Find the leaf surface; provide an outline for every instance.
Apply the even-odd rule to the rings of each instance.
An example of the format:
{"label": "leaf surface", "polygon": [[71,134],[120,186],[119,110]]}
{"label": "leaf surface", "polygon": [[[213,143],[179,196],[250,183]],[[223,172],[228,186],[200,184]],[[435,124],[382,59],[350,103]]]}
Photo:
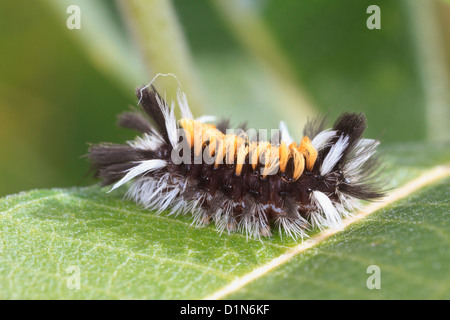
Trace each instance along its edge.
{"label": "leaf surface", "polygon": [[[28,299],[87,299],[91,298],[134,299],[199,299],[213,296],[228,286],[290,251],[299,244],[276,233],[271,239],[249,240],[242,234],[218,234],[213,225],[202,228],[193,227],[188,216],[175,217],[155,214],[141,209],[133,203],[122,199],[123,191],[107,194],[106,190],[95,186],[86,188],[35,190],[0,198],[0,297]],[[316,244],[235,290],[216,297],[223,298],[358,298],[365,296],[377,298],[410,296],[449,297],[448,271],[446,267],[449,261],[449,182],[443,174],[438,184],[419,191],[374,213]],[[432,168],[449,162],[450,156],[449,145],[410,144],[384,147],[387,168],[385,174],[391,187],[400,186],[428,172]],[[368,290],[365,286],[367,277],[366,268],[372,264],[380,266],[382,274],[382,290]],[[75,288],[79,278],[80,288]]]}

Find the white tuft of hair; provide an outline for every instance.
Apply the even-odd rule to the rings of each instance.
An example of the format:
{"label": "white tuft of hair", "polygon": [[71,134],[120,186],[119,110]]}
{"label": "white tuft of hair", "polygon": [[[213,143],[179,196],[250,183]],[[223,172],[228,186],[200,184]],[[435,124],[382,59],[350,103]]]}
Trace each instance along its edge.
{"label": "white tuft of hair", "polygon": [[338,140],[331,148],[324,160],[320,169],[320,173],[323,177],[324,176],[329,173],[341,158],[344,151],[347,148],[348,144],[348,136],[340,136]]}
{"label": "white tuft of hair", "polygon": [[186,99],[186,95],[179,87],[177,90],[177,99],[178,103],[181,113],[182,118],[191,119],[193,119],[193,116],[188,104],[187,97]]}
{"label": "white tuft of hair", "polygon": [[279,126],[280,134],[281,136],[281,140],[286,143],[287,147],[288,146],[293,142],[293,139],[289,133],[286,123],[284,121],[280,121]]}
{"label": "white tuft of hair", "polygon": [[137,176],[148,172],[152,172],[156,170],[160,169],[166,166],[167,165],[166,161],[159,159],[151,159],[153,160],[140,161],[138,165],[126,171],[127,173],[124,177],[115,184],[109,192],[110,192],[124,184]]}
{"label": "white tuft of hair", "polygon": [[331,145],[330,140],[335,137],[337,132],[333,130],[329,129],[322,131],[314,137],[312,141],[311,142],[312,146],[318,151],[319,151]]}
{"label": "white tuft of hair", "polygon": [[333,228],[338,229],[342,228],[342,219],[340,214],[327,195],[319,191],[313,191],[311,194],[311,198],[318,208],[320,209],[323,214],[324,219],[322,222],[325,226]]}

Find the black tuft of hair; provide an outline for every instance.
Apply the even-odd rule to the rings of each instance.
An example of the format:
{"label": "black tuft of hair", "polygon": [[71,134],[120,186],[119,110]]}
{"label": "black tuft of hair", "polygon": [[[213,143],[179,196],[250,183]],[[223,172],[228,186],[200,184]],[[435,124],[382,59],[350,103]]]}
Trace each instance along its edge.
{"label": "black tuft of hair", "polygon": [[134,112],[127,112],[120,114],[118,117],[118,122],[117,122],[119,126],[137,131],[141,133],[149,133],[151,130],[151,125],[141,114]]}
{"label": "black tuft of hair", "polygon": [[316,117],[308,120],[304,127],[303,134],[304,136],[308,136],[311,140],[312,139],[319,133],[325,129],[326,125],[326,120],[327,120],[325,116],[318,116]]}
{"label": "black tuft of hair", "polygon": [[217,123],[216,128],[221,132],[224,134],[226,134],[226,130],[229,128],[230,124],[230,119],[222,119],[221,121]]}
{"label": "black tuft of hair", "polygon": [[98,177],[102,179],[102,185],[108,185],[121,179],[126,174],[126,170],[134,167],[136,162],[151,159],[156,157],[155,151],[145,150],[134,148],[128,145],[115,144],[111,143],[101,143],[90,146],[88,156],[91,163],[91,168],[94,172],[94,176]]}
{"label": "black tuft of hair", "polygon": [[136,95],[140,102],[143,108],[150,117],[155,123],[157,126],[157,128],[167,144],[170,145],[170,141],[168,133],[166,128],[165,119],[164,115],[158,103],[158,99],[162,102],[163,100],[152,85],[150,89],[146,88],[136,88]]}
{"label": "black tuft of hair", "polygon": [[338,132],[337,136],[344,135],[348,137],[348,145],[343,154],[340,162],[345,162],[347,157],[349,153],[355,146],[357,142],[361,139],[364,132],[367,127],[365,114],[361,113],[355,113],[343,112],[339,117],[334,124],[333,129]]}

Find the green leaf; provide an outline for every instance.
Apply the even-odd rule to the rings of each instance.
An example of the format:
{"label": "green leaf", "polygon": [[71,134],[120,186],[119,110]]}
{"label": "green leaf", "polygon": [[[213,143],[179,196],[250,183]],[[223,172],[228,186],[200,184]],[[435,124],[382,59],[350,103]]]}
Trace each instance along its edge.
{"label": "green leaf", "polygon": [[[442,182],[424,189],[395,204],[378,211],[362,221],[352,225],[344,231],[329,238],[310,250],[294,257],[287,263],[251,283],[226,298],[235,299],[416,299],[450,299],[450,285],[447,281],[450,277],[448,266],[450,262],[450,239],[448,233],[450,229],[450,179],[446,179]],[[374,272],[367,269],[371,266],[378,266],[380,274],[380,289],[369,289],[367,285],[368,279]]]}
{"label": "green leaf", "polygon": [[[448,298],[450,290],[448,282],[442,280],[448,279],[449,243],[447,232],[450,223],[449,208],[449,180],[441,180],[450,173],[448,168],[438,165],[450,162],[449,144],[429,145],[412,144],[408,146],[393,145],[384,149],[391,186],[398,186],[425,174],[443,182],[415,193],[407,192],[405,200],[397,201],[357,222],[351,224],[339,233],[317,233],[303,244],[315,242],[304,250],[297,250],[302,244],[275,234],[271,239],[247,240],[243,234],[218,234],[213,225],[194,229],[188,216],[174,217],[159,215],[140,209],[134,203],[122,200],[123,192],[106,193],[107,189],[95,187],[66,189],[36,190],[0,198],[0,297],[28,299],[82,299],[95,298],[129,299],[136,298],[159,299],[243,298],[346,298],[429,297]],[[370,290],[365,287],[368,265],[377,264],[381,269],[381,290]],[[440,174],[436,175],[436,167],[441,168]],[[266,271],[254,276],[259,269]],[[77,290],[77,278],[81,286]]]}

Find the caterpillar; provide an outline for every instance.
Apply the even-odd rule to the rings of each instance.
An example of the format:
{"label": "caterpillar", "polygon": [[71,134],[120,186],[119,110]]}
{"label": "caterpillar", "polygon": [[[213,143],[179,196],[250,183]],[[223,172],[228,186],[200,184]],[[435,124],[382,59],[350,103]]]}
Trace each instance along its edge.
{"label": "caterpillar", "polygon": [[154,210],[158,214],[165,211],[170,215],[192,214],[194,225],[199,226],[214,222],[219,232],[241,232],[251,238],[270,237],[275,227],[279,229],[279,235],[285,234],[295,239],[305,237],[312,228],[340,228],[342,220],[358,207],[361,200],[377,200],[386,194],[380,187],[379,177],[380,161],[375,154],[379,141],[361,137],[366,128],[366,116],[362,113],[342,113],[331,128],[325,129],[325,117],[309,120],[305,126],[302,139],[298,145],[290,135],[285,122],[280,122],[280,129],[273,134],[270,141],[264,140],[257,134],[249,134],[245,127],[231,130],[227,119],[212,125],[209,117],[194,118],[189,108],[186,96],[181,90],[177,90],[177,102],[182,117],[177,121],[175,114],[175,103],[167,104],[152,85],[136,89],[136,95],[143,110],[120,114],[117,122],[120,126],[138,131],[141,135],[125,144],[101,143],[90,145],[88,155],[95,176],[101,179],[102,186],[111,185],[113,190],[131,181],[126,197],[135,201],[144,208]]}

